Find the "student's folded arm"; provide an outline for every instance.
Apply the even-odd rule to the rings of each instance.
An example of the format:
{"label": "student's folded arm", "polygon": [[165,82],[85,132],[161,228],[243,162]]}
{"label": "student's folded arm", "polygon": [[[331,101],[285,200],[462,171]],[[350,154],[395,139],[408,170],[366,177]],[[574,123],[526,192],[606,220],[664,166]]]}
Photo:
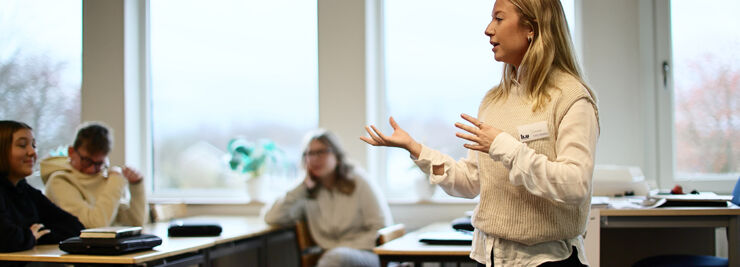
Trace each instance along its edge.
{"label": "student's folded arm", "polygon": [[17,225],[9,219],[10,217],[9,211],[6,210],[6,204],[2,198],[0,198],[0,234],[0,252],[9,252],[25,250],[32,248],[35,244],[35,238],[29,228],[24,228]]}
{"label": "student's folded arm", "polygon": [[507,134],[500,134],[494,141],[491,147],[490,156],[495,160],[500,161],[510,170],[509,177],[511,183],[515,185],[522,185],[532,194],[569,204],[577,205],[590,198],[590,187],[594,164],[594,158],[596,143],[598,136],[598,123],[596,119],[593,106],[586,100],[582,99],[573,104],[561,121],[555,143],[557,158],[553,161],[549,161],[545,155],[539,154],[525,144]]}
{"label": "student's folded arm", "polygon": [[276,200],[265,214],[264,219],[267,224],[287,225],[294,223],[299,219],[303,218],[304,214],[305,199],[307,198],[308,192],[306,185],[304,183],[300,183],[297,187],[289,191],[282,197]]}
{"label": "student's folded arm", "polygon": [[56,244],[61,241],[70,237],[79,236],[80,232],[84,227],[77,217],[65,211],[53,203],[38,190],[34,190],[31,194],[39,214],[41,221],[38,223],[41,223],[51,231],[48,234],[41,236],[38,241],[39,244]]}
{"label": "student's folded arm", "polygon": [[96,196],[97,198],[95,202],[92,206],[87,203],[80,191],[69,182],[65,176],[52,176],[47,183],[46,193],[49,198],[61,208],[77,216],[86,228],[104,227],[112,224],[114,212],[118,209],[125,184],[125,180],[118,174],[112,174],[108,177],[102,192]]}
{"label": "student's folded arm", "polygon": [[[480,186],[478,174],[478,152],[468,150],[467,158],[456,161],[451,157],[426,146],[422,145],[422,149],[418,159],[413,159],[416,164],[425,174],[429,175],[430,182],[433,184],[438,184],[444,191],[453,196],[468,198],[475,198],[480,192]],[[434,175],[433,170],[434,166],[438,166],[442,165],[444,170],[441,175]]]}
{"label": "student's folded arm", "polygon": [[359,198],[360,209],[365,226],[373,236],[380,229],[386,226],[386,215],[381,205],[385,205],[385,203],[381,203],[377,194],[369,183],[363,179],[358,179],[358,183],[363,183],[362,186],[357,186]]}
{"label": "student's folded arm", "polygon": [[386,222],[386,219],[377,197],[371,189],[365,185],[364,188],[359,188],[362,192],[355,192],[360,194],[359,203],[364,225],[363,224],[364,231],[360,231],[355,237],[357,241],[357,244],[367,244],[370,248],[374,247],[377,237],[377,231],[384,227]]}

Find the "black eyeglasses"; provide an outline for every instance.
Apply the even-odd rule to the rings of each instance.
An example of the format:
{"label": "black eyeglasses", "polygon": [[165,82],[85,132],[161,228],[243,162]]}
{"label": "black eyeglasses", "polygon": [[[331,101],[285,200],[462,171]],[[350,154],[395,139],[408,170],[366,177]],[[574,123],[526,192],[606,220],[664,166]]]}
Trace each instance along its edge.
{"label": "black eyeglasses", "polygon": [[327,155],[333,151],[327,147],[326,149],[324,149],[309,151],[304,152],[303,155],[305,157],[323,157]]}
{"label": "black eyeglasses", "polygon": [[74,149],[75,151],[79,157],[81,161],[82,168],[87,168],[91,166],[95,166],[96,169],[101,168],[103,168],[107,166],[107,158],[103,160],[99,161],[95,161],[88,157],[84,156],[81,155],[79,151],[75,147]]}

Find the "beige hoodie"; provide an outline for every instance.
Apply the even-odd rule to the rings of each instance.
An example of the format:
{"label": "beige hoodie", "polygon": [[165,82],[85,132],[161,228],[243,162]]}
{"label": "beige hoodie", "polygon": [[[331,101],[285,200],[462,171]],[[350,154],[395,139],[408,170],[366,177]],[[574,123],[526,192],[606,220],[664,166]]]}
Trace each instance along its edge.
{"label": "beige hoodie", "polygon": [[48,157],[41,162],[41,177],[45,185],[45,195],[53,202],[66,211],[76,216],[86,228],[104,227],[112,225],[141,226],[147,221],[147,209],[145,189],[143,183],[129,184],[128,188],[131,193],[131,199],[129,203],[122,203],[122,199],[127,182],[120,172],[110,171],[107,178],[100,173],[92,175],[79,172],[70,165],[68,157]]}

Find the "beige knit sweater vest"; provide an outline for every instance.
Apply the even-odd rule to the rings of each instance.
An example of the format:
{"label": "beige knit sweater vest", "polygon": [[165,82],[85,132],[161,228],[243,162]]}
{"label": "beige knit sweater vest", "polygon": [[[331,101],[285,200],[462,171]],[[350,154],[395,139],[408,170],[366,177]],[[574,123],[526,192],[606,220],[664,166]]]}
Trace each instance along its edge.
{"label": "beige knit sweater vest", "polygon": [[[531,194],[522,186],[513,186],[509,180],[509,170],[500,162],[493,161],[487,154],[483,153],[478,158],[481,191],[480,196],[480,204],[476,207],[473,225],[478,229],[489,235],[529,245],[550,241],[571,239],[584,233],[590,206],[590,198],[577,206],[561,203]],[[584,98],[594,104],[594,110],[597,110],[593,100],[583,85],[571,76],[561,72],[556,72],[549,92],[551,99],[545,106],[536,112],[531,111],[533,102],[527,95],[518,96],[513,92],[504,100],[500,100],[481,108],[479,118],[484,121],[519,139],[518,126],[546,121],[549,129],[549,137],[527,142],[527,146],[533,149],[539,154],[546,155],[549,161],[556,160],[555,142],[558,136],[559,124],[570,107],[578,100]]]}

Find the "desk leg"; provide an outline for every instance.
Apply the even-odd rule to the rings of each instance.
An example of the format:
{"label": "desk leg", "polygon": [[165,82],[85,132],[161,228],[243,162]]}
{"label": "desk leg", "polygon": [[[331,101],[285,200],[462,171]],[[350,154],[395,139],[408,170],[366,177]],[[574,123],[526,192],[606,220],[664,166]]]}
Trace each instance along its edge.
{"label": "desk leg", "polygon": [[734,267],[740,267],[740,216],[730,216],[729,220],[728,233],[728,254],[729,266]]}
{"label": "desk leg", "polygon": [[591,267],[600,267],[600,247],[601,243],[600,236],[600,229],[601,223],[600,210],[593,207],[590,211],[589,219],[587,223],[586,232],[584,237],[584,241],[585,251],[586,257]]}

